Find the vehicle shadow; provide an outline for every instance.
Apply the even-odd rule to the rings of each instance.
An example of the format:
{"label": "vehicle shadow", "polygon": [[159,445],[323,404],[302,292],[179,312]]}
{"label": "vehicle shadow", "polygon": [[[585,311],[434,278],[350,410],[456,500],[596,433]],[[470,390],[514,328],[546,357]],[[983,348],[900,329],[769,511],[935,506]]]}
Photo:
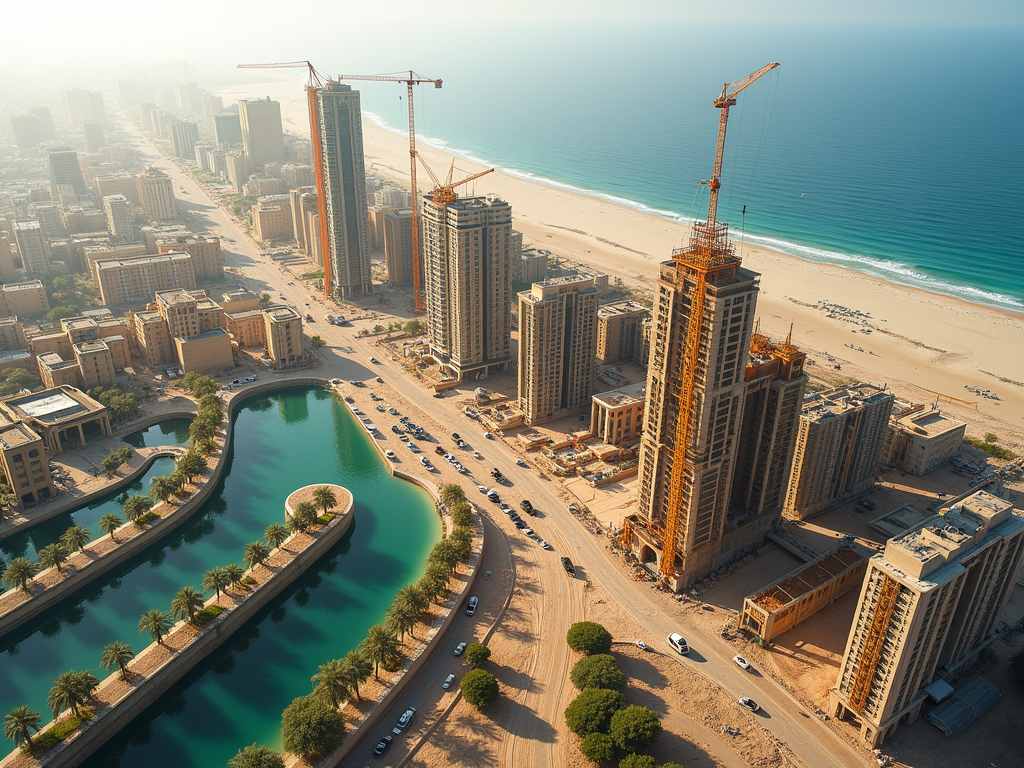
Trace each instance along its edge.
{"label": "vehicle shadow", "polygon": [[691,646],[689,648],[689,653],[682,657],[691,660],[697,663],[706,663],[707,659],[701,653],[697,651]]}

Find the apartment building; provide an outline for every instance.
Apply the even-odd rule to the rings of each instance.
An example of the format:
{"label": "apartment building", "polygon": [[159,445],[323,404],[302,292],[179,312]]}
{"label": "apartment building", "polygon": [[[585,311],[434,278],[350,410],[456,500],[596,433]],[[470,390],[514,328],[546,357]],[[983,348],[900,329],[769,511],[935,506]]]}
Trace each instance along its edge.
{"label": "apartment building", "polygon": [[78,153],[69,146],[55,146],[47,148],[47,160],[52,196],[56,199],[59,195],[59,188],[63,185],[67,185],[73,188],[75,195],[86,198],[88,192],[79,162]]}
{"label": "apartment building", "polygon": [[132,205],[122,194],[104,196],[103,201],[103,207],[106,218],[108,231],[115,238],[124,242],[129,242],[135,240],[136,234],[133,217]]}
{"label": "apartment building", "polygon": [[220,238],[207,232],[195,234],[180,234],[156,239],[156,250],[158,254],[175,253],[187,253],[193,257],[193,267],[197,280],[206,279],[217,279],[223,276],[223,264]]}
{"label": "apartment building", "polygon": [[0,304],[0,311],[5,316],[36,316],[49,312],[50,307],[44,286],[38,279],[24,282],[4,284],[0,293],[2,300]]}
{"label": "apartment building", "polygon": [[263,310],[265,341],[268,354],[275,368],[287,367],[298,363],[303,357],[302,317],[293,309],[283,306],[273,306]]}
{"label": "apartment building", "polygon": [[199,141],[198,125],[194,122],[188,121],[175,121],[170,124],[171,149],[175,156],[186,161],[195,161],[195,146]]}
{"label": "apartment building", "polygon": [[28,274],[45,272],[49,267],[49,256],[45,238],[39,221],[35,220],[14,221],[13,232],[25,270]]}
{"label": "apartment building", "polygon": [[405,286],[412,285],[413,254],[412,233],[411,222],[412,214],[411,210],[389,211],[384,216],[384,239],[385,262],[388,281],[397,286]]}
{"label": "apartment building", "polygon": [[650,311],[639,303],[628,300],[602,305],[598,311],[597,340],[597,361],[604,365],[632,362],[636,361],[640,355],[641,347],[641,323],[650,316]]}
{"label": "apartment building", "polygon": [[883,462],[905,473],[919,476],[941,467],[959,452],[965,436],[967,424],[942,414],[937,408],[929,408],[895,402],[890,420],[883,455]]}
{"label": "apartment building", "polygon": [[177,213],[172,180],[163,172],[154,168],[149,168],[143,173],[137,176],[136,181],[139,200],[141,206],[150,218],[156,221],[169,221],[177,218]]}
{"label": "apartment building", "polygon": [[264,100],[242,100],[238,102],[240,127],[243,147],[254,169],[261,169],[265,164],[273,162],[283,163],[285,159],[283,132],[280,103],[268,98]]}
{"label": "apartment building", "polygon": [[95,270],[102,303],[111,306],[146,300],[156,292],[176,288],[191,290],[197,288],[190,254],[170,253],[162,255],[126,260],[102,261],[96,263]]}
{"label": "apartment building", "polygon": [[251,208],[251,220],[257,239],[264,241],[292,239],[294,235],[292,223],[290,199],[288,195],[272,195],[259,198],[256,205]]}
{"label": "apartment building", "polygon": [[42,438],[27,425],[19,421],[1,420],[0,425],[0,463],[17,500],[18,509],[23,509],[26,505],[34,504],[52,497],[56,491],[48,466],[48,459]]}

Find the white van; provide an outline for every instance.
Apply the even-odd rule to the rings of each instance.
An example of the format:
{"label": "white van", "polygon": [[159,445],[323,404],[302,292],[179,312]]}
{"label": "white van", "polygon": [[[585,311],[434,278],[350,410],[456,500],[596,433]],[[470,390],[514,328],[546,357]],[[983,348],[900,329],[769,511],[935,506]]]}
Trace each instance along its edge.
{"label": "white van", "polygon": [[688,655],[689,649],[684,637],[680,634],[674,632],[669,635],[667,639],[668,643],[681,655]]}

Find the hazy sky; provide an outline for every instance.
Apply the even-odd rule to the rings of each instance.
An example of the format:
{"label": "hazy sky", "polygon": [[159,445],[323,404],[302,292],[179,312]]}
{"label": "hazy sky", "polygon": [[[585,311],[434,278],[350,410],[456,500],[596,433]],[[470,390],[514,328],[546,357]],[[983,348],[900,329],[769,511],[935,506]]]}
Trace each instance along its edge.
{"label": "hazy sky", "polygon": [[[1024,1],[1011,0],[857,0],[842,3],[819,0],[704,0],[514,0],[510,2],[395,0],[306,0],[294,3],[271,0],[232,1],[180,0],[168,3],[141,3],[136,0],[50,0],[43,2],[0,0],[3,33],[0,42],[0,72],[9,74],[31,66],[41,70],[123,62],[182,61],[219,64],[256,59],[282,60],[321,57],[344,51],[347,58],[391,49],[389,59],[400,49],[404,60],[434,49],[463,50],[476,59],[486,55],[488,37],[518,36],[529,46],[528,24],[564,26],[604,24],[715,25],[726,42],[731,25],[904,25],[912,27],[935,25],[991,25],[1024,27]],[[458,28],[450,26],[453,19],[464,19]],[[708,34],[707,45],[714,45],[715,36]]]}

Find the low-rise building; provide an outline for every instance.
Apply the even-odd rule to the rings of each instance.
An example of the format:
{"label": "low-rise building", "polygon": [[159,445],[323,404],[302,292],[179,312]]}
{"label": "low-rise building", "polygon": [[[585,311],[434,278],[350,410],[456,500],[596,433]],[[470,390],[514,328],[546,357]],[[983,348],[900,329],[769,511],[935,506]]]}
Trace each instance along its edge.
{"label": "low-rise building", "polygon": [[158,312],[153,311],[137,312],[129,312],[131,338],[137,354],[144,364],[152,368],[156,368],[175,361],[176,355],[176,350],[172,343],[166,321]]}
{"label": "low-rise building", "polygon": [[233,313],[259,309],[260,297],[255,293],[245,290],[236,290],[223,293],[220,305],[225,313]]}
{"label": "low-rise building", "polygon": [[889,424],[886,444],[882,454],[884,463],[906,473],[918,476],[923,475],[942,466],[958,453],[966,432],[967,424],[942,414],[939,410],[934,408],[925,410],[923,406],[913,406],[903,403],[895,403]]}
{"label": "low-rise building", "polygon": [[257,239],[264,241],[279,239],[289,239],[293,237],[290,197],[286,195],[273,195],[259,198],[256,205],[252,207],[251,212],[252,223]]}
{"label": "low-rise building", "polygon": [[252,309],[226,314],[227,331],[240,348],[265,346],[266,340],[266,329],[262,309]]}
{"label": "low-rise building", "polygon": [[220,238],[209,233],[203,233],[193,234],[189,233],[156,239],[156,249],[159,254],[172,253],[189,253],[193,259],[193,267],[197,280],[204,279],[217,279],[223,275],[223,264],[221,252],[221,242]]}
{"label": "low-rise building", "polygon": [[168,253],[168,254],[129,260],[100,261],[95,266],[102,302],[107,305],[118,305],[147,299],[156,292],[176,288],[193,290],[196,286],[192,257],[188,254]]}
{"label": "low-rise building", "polygon": [[593,395],[592,401],[590,433],[594,438],[608,444],[623,448],[638,441],[640,436],[646,391],[646,382],[640,382],[629,386]]}
{"label": "low-rise building", "polygon": [[0,303],[0,309],[5,317],[16,316],[32,316],[44,314],[50,311],[50,307],[44,286],[38,279],[24,282],[4,284],[2,290],[2,303]]}
{"label": "low-rise building", "polygon": [[228,369],[234,366],[232,354],[231,339],[226,330],[218,327],[188,338],[174,337],[173,341],[178,361],[185,372],[209,373]]}
{"label": "low-rise building", "polygon": [[55,488],[49,468],[44,442],[38,434],[25,424],[17,421],[0,420],[0,460],[5,475],[20,508],[51,498],[55,493]]}
{"label": "low-rise building", "polygon": [[24,350],[28,348],[28,343],[23,325],[16,316],[0,319],[0,351],[9,351]]}
{"label": "low-rise building", "polygon": [[107,408],[75,387],[61,386],[30,394],[14,396],[0,401],[0,423],[5,420],[9,423],[21,422],[41,437],[48,453],[54,455],[61,453],[68,447],[85,447],[87,434],[99,438],[111,436],[111,429]]}

